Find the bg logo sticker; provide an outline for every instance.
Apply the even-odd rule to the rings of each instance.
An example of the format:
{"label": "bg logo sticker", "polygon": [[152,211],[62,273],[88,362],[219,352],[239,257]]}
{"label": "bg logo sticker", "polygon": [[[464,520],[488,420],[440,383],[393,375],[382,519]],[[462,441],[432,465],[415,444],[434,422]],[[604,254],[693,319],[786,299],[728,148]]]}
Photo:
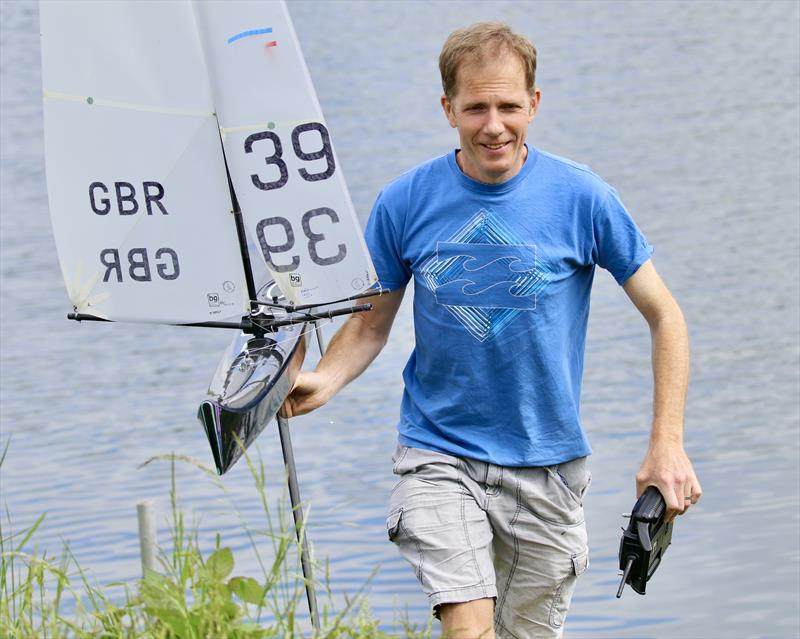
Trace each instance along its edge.
{"label": "bg logo sticker", "polygon": [[218,293],[207,293],[208,305],[211,307],[218,307],[220,304],[220,299]]}
{"label": "bg logo sticker", "polygon": [[289,281],[290,285],[294,287],[298,287],[302,286],[302,279],[300,275],[301,274],[293,273],[289,275]]}

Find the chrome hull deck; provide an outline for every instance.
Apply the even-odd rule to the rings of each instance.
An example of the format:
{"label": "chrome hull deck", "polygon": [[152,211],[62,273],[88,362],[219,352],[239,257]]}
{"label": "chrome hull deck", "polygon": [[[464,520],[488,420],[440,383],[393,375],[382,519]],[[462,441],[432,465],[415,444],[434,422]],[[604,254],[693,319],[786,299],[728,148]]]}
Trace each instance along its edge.
{"label": "chrome hull deck", "polygon": [[208,437],[217,471],[221,475],[231,468],[274,416],[291,390],[305,354],[304,322],[283,327],[265,337],[255,337],[242,332],[235,337],[222,359],[209,387],[208,398],[199,406],[198,415]]}

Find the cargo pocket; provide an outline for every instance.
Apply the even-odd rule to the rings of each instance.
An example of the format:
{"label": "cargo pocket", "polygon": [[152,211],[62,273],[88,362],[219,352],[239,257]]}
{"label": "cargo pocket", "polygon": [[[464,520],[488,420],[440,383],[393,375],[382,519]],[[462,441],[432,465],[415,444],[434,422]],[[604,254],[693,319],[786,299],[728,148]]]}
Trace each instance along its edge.
{"label": "cargo pocket", "polygon": [[400,522],[403,510],[399,507],[398,509],[390,513],[386,520],[387,534],[390,541],[394,542],[400,529]]}
{"label": "cargo pocket", "polygon": [[571,556],[571,561],[570,572],[566,577],[559,585],[554,595],[550,610],[549,620],[551,627],[558,629],[563,625],[571,600],[575,587],[577,579],[588,567],[588,554],[586,550],[580,553]]}

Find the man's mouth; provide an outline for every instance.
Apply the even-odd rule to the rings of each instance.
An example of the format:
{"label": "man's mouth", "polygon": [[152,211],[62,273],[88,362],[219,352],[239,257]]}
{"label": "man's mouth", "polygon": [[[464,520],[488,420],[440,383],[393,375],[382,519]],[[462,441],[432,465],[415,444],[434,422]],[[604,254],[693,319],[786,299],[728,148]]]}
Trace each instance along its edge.
{"label": "man's mouth", "polygon": [[506,146],[509,142],[507,142],[503,143],[491,144],[484,143],[481,145],[488,149],[494,151],[499,150]]}

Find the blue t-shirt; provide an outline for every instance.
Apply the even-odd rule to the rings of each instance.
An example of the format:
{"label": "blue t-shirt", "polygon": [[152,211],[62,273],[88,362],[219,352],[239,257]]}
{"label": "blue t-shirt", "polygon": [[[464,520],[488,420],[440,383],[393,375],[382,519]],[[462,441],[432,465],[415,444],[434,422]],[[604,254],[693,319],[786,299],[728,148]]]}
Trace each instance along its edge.
{"label": "blue t-shirt", "polygon": [[378,196],[366,229],[366,240],[382,286],[392,290],[403,288],[414,275],[414,317],[416,345],[403,372],[405,386],[398,429],[401,444],[507,466],[539,466],[555,464],[592,453],[581,424],[579,404],[591,284],[596,264],[610,271],[621,285],[652,255],[652,249],[627,212],[614,189],[585,167],[529,146],[527,159],[518,174],[504,183],[489,185],[471,179],[458,168],[455,151],[414,168],[388,185]]}

